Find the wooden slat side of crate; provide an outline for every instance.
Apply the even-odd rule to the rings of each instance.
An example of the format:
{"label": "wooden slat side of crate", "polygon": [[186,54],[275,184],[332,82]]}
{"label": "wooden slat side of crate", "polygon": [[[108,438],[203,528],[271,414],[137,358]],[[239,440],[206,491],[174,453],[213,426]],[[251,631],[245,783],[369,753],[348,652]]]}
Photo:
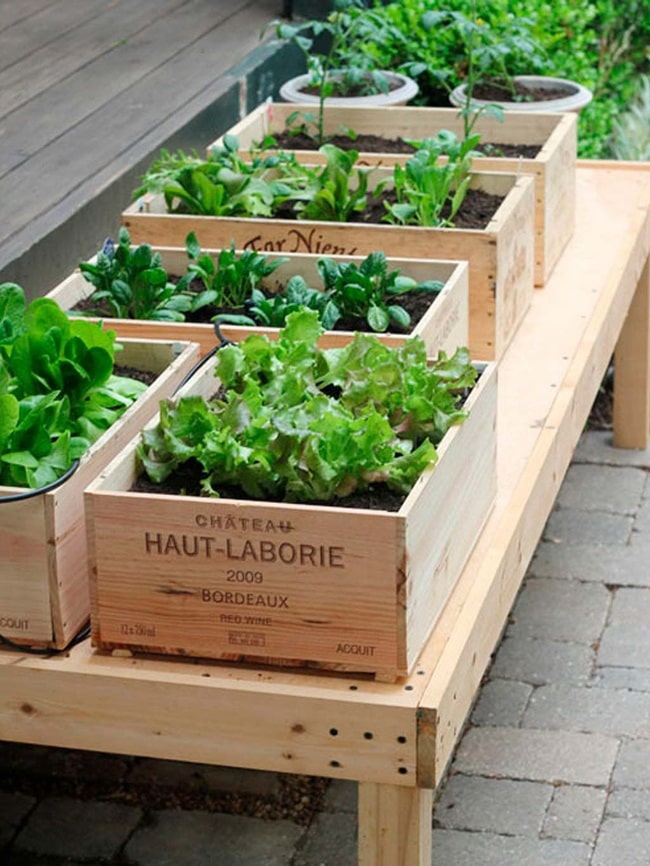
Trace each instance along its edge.
{"label": "wooden slat side of crate", "polygon": [[[425,602],[431,628],[489,510],[494,492],[494,424],[489,421],[496,405],[495,366],[489,364],[469,398],[470,426],[452,428],[443,440],[440,461],[423,475],[398,512],[133,493],[130,489],[140,470],[134,443],[85,491],[91,563],[93,642],[101,649],[125,648],[159,653],[230,659],[234,657],[370,672],[393,678],[407,673],[419,650],[408,634],[409,618],[420,618],[414,607]],[[215,391],[211,364],[184,391],[209,396]],[[471,512],[467,521],[449,521],[438,528],[430,510],[441,502],[454,513]],[[442,574],[442,591],[429,587]],[[484,471],[483,460],[492,460],[492,471]],[[418,639],[423,640],[425,628],[418,623]]]}
{"label": "wooden slat side of crate", "polygon": [[[444,284],[442,291],[432,299],[431,306],[409,335],[387,334],[379,335],[384,343],[395,346],[401,344],[408,335],[422,336],[429,355],[435,355],[440,348],[451,355],[457,347],[468,343],[468,271],[466,262],[391,258],[388,266],[419,281],[438,280]],[[115,330],[122,337],[175,340],[180,339],[199,343],[202,355],[208,353],[217,342],[212,324],[166,322],[146,320],[108,319],[103,319],[104,327]],[[310,287],[323,287],[315,264],[323,256],[295,253],[260,284],[271,291],[278,291],[292,275],[302,275]],[[89,298],[95,288],[77,270],[48,294],[65,310],[71,310],[81,301]],[[187,268],[187,257],[184,251],[172,248],[159,248],[163,265],[169,274],[183,274]],[[223,325],[220,330],[225,338],[238,341],[252,333],[262,333],[274,338],[280,331],[272,328]],[[338,331],[325,333],[319,343],[324,347],[344,345],[353,337],[351,332]],[[336,261],[352,261],[359,265],[364,256],[337,257]],[[269,261],[285,257],[275,254],[269,254]]]}
{"label": "wooden slat side of crate", "polygon": [[[469,346],[473,357],[489,360],[501,357],[532,296],[534,277],[534,191],[532,178],[498,173],[475,173],[471,185],[504,198],[487,227],[482,230],[401,226],[382,224],[351,224],[273,219],[228,218],[167,214],[162,196],[153,196],[147,203],[148,211],[140,211],[135,204],[123,213],[123,222],[129,229],[133,243],[147,242],[159,246],[181,246],[188,232],[193,231],[206,247],[220,248],[234,242],[237,247],[291,255],[297,252],[344,255],[364,255],[380,249],[389,257],[429,258],[469,261]],[[498,251],[501,235],[506,229],[521,236],[516,245],[522,259],[513,267]],[[372,177],[375,183],[390,175],[390,170],[378,168]],[[515,297],[506,290],[513,285],[513,273],[517,280]],[[510,331],[502,330],[497,322],[505,322],[514,325]]]}
{"label": "wooden slat side of crate", "polygon": [[[497,381],[496,371],[482,382],[483,391],[471,394],[467,404],[469,416],[457,430],[454,438],[440,443],[437,485],[430,485],[421,497],[415,489],[410,496],[418,496],[418,507],[412,510],[406,525],[406,548],[423,579],[408,583],[406,597],[406,669],[412,670],[422,647],[426,642],[471,552],[472,545],[463,540],[463,532],[467,539],[477,538],[490,513],[496,494],[497,485],[496,468]],[[432,536],[438,541],[432,545]]]}
{"label": "wooden slat side of crate", "polygon": [[[35,646],[65,647],[89,616],[88,579],[83,499],[84,488],[152,416],[158,410],[158,401],[173,392],[200,356],[196,344],[176,344],[123,340],[124,350],[116,356],[121,364],[159,374],[148,390],[81,458],[79,467],[71,477],[53,490],[22,501],[0,502],[0,539],[3,555],[0,559],[0,634],[13,640]],[[0,494],[14,495],[23,492],[19,488],[1,487]]]}
{"label": "wooden slat side of crate", "polygon": [[[577,152],[577,116],[572,113],[527,113],[506,111],[502,122],[487,115],[480,116],[474,128],[484,142],[506,145],[534,145],[542,148],[534,158],[502,157],[495,154],[477,157],[473,164],[477,171],[532,174],[535,179],[535,285],[544,285],[575,227],[576,160]],[[463,122],[456,109],[406,107],[385,108],[367,107],[354,109],[331,106],[325,110],[325,135],[334,135],[345,129],[352,129],[359,134],[376,134],[395,139],[421,140],[436,134],[441,129],[448,129],[463,137]],[[242,152],[252,148],[268,134],[277,134],[285,129],[287,117],[297,110],[314,110],[306,106],[289,105],[284,103],[264,103],[228,131],[238,137]],[[364,164],[402,164],[410,158],[410,154],[372,153],[361,152],[360,159]],[[314,151],[296,150],[295,154],[301,162],[324,163],[324,157]],[[211,144],[207,151],[222,141],[222,137]]]}

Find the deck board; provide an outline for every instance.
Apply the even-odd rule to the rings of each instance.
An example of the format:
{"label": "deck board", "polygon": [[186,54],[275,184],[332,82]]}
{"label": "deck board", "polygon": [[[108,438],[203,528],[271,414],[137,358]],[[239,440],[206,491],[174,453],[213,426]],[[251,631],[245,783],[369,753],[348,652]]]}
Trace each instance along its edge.
{"label": "deck board", "polygon": [[[235,120],[218,108],[226,101],[231,114],[245,101],[246,90],[232,70],[238,66],[243,77],[249,74],[246,65],[252,52],[265,58],[273,53],[259,42],[263,26],[282,12],[282,0],[93,0],[56,0],[16,3],[0,0],[0,48],[0,93],[0,280],[13,279],[23,284],[29,296],[44,293],[101,243],[110,221],[116,224],[146,160],[180,136],[184,146],[202,148]],[[273,92],[277,84],[266,71],[253,80],[261,98]],[[200,128],[208,131],[203,139],[189,136]],[[45,253],[30,258],[30,249]],[[93,219],[80,216],[84,207]],[[62,229],[70,222],[70,235]]]}

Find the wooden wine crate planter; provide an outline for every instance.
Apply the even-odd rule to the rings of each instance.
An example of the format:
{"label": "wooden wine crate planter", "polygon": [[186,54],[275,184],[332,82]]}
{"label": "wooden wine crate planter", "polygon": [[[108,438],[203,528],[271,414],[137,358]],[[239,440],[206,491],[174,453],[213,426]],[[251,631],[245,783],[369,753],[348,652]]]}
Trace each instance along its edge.
{"label": "wooden wine crate planter", "polygon": [[[121,216],[134,244],[147,242],[153,245],[182,247],[188,233],[193,230],[205,248],[221,248],[233,242],[237,248],[285,254],[304,252],[320,255],[364,255],[380,249],[389,257],[395,256],[424,259],[447,259],[467,261],[469,266],[469,346],[472,357],[490,361],[502,355],[529,305],[533,291],[534,249],[534,193],[532,177],[478,172],[472,176],[471,186],[502,197],[503,201],[484,230],[399,226],[384,224],[350,224],[301,220],[233,218],[168,214],[162,195],[149,196],[128,208]],[[392,175],[392,170],[379,167],[370,180],[375,183]]]}
{"label": "wooden wine crate planter", "polygon": [[[159,341],[124,341],[124,350],[117,356],[119,364],[159,374],[143,396],[138,399],[110,429],[96,441],[81,459],[78,468],[71,477],[50,491],[21,501],[0,502],[0,635],[19,643],[40,647],[64,648],[89,618],[88,572],[83,502],[83,489],[157,411],[159,400],[170,395],[199,359],[197,344],[166,343]],[[0,497],[24,493],[26,488],[0,487]]]}
{"label": "wooden wine crate planter", "polygon": [[[542,147],[534,158],[487,156],[476,158],[474,165],[477,171],[499,171],[534,175],[535,182],[535,285],[543,286],[575,228],[576,187],[577,115],[572,113],[528,113],[505,111],[503,122],[485,115],[478,119],[474,131],[481,134],[482,142],[512,145],[533,145]],[[388,109],[375,107],[351,108],[329,106],[326,110],[324,128],[326,135],[334,135],[345,129],[352,129],[358,134],[378,134],[390,139],[421,140],[436,134],[440,129],[449,129],[459,137],[463,137],[463,124],[457,109],[405,107]],[[242,153],[252,148],[268,134],[277,134],[285,129],[287,117],[296,111],[314,111],[314,106],[300,106],[284,103],[264,103],[230,129],[229,133],[238,136]],[[359,159],[365,164],[402,164],[411,157],[407,154],[362,152]],[[302,162],[324,162],[324,157],[313,151],[296,150],[296,155]],[[222,143],[221,137],[209,147]]]}
{"label": "wooden wine crate planter", "polygon": [[[496,485],[496,364],[486,365],[466,403],[470,418],[447,433],[438,447],[439,462],[422,474],[398,512],[140,493],[129,490],[140,471],[134,442],[85,491],[91,570],[92,643],[104,650],[125,649],[213,658],[245,657],[265,661],[369,672],[393,679],[410,671],[461,571],[493,503]],[[211,360],[181,392],[211,397],[216,388]]]}
{"label": "wooden wine crate planter", "polygon": [[[408,335],[384,334],[378,335],[384,343],[395,346],[401,344],[409,336],[419,336],[423,339],[429,356],[434,356],[440,348],[451,355],[457,347],[468,344],[468,271],[466,262],[438,261],[394,258],[389,260],[390,268],[399,270],[402,275],[412,277],[418,281],[437,280],[444,284],[442,291],[432,298],[432,305]],[[104,319],[105,327],[115,330],[119,336],[173,340],[182,339],[199,343],[202,355],[208,353],[217,342],[212,324],[203,324],[121,319]],[[290,261],[280,265],[261,285],[269,290],[276,291],[293,275],[301,274],[309,285],[316,288],[323,285],[315,264],[322,256],[298,253],[291,256]],[[64,310],[70,310],[93,293],[94,288],[78,269],[49,294]],[[169,274],[184,274],[188,261],[185,251],[174,248],[157,248],[162,257],[162,264]],[[240,340],[252,333],[261,333],[276,337],[279,329],[222,325],[221,330],[223,336],[234,341]],[[332,331],[324,334],[320,344],[324,347],[344,345],[352,338],[352,332]],[[361,263],[363,256],[336,257],[337,261],[343,260]],[[278,255],[270,254],[269,260],[278,259]]]}

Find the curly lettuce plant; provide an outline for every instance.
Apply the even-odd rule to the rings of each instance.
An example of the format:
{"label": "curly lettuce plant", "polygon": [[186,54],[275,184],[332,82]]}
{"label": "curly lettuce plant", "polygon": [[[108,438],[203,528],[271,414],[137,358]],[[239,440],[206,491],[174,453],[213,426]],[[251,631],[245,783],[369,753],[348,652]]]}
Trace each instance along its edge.
{"label": "curly lettuce plant", "polygon": [[461,393],[474,384],[476,373],[464,348],[448,359],[442,352],[437,361],[428,365],[423,341],[413,338],[397,349],[386,347],[373,335],[359,334],[344,348],[322,350],[316,346],[321,330],[315,311],[294,313],[276,341],[254,334],[238,345],[228,345],[219,352],[215,372],[222,385],[218,396],[209,402],[195,395],[161,403],[160,424],[144,433],[138,451],[143,467],[153,481],[160,482],[190,459],[202,467],[202,492],[217,497],[222,486],[236,486],[251,498],[303,502],[334,502],[356,491],[380,484],[406,495],[422,471],[437,460],[435,447],[449,428],[465,419]]}
{"label": "curly lettuce plant", "polygon": [[89,322],[69,318],[52,299],[39,298],[27,305],[22,288],[12,283],[0,284],[0,485],[39,488],[55,481],[103,434],[146,389],[143,383],[114,374],[115,334]]}

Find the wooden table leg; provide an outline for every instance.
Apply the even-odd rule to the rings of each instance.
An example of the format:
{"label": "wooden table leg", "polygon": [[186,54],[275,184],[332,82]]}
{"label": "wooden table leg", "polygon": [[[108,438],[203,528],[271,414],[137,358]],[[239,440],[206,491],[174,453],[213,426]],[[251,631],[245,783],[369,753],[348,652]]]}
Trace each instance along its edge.
{"label": "wooden table leg", "polygon": [[613,444],[617,447],[635,449],[646,449],[650,433],[650,259],[648,259],[642,272],[626,319],[620,334],[615,351],[614,406],[613,420],[614,426]]}
{"label": "wooden table leg", "polygon": [[360,782],[358,819],[359,833],[359,866],[431,866],[432,852],[432,812],[433,796],[431,790]]}

